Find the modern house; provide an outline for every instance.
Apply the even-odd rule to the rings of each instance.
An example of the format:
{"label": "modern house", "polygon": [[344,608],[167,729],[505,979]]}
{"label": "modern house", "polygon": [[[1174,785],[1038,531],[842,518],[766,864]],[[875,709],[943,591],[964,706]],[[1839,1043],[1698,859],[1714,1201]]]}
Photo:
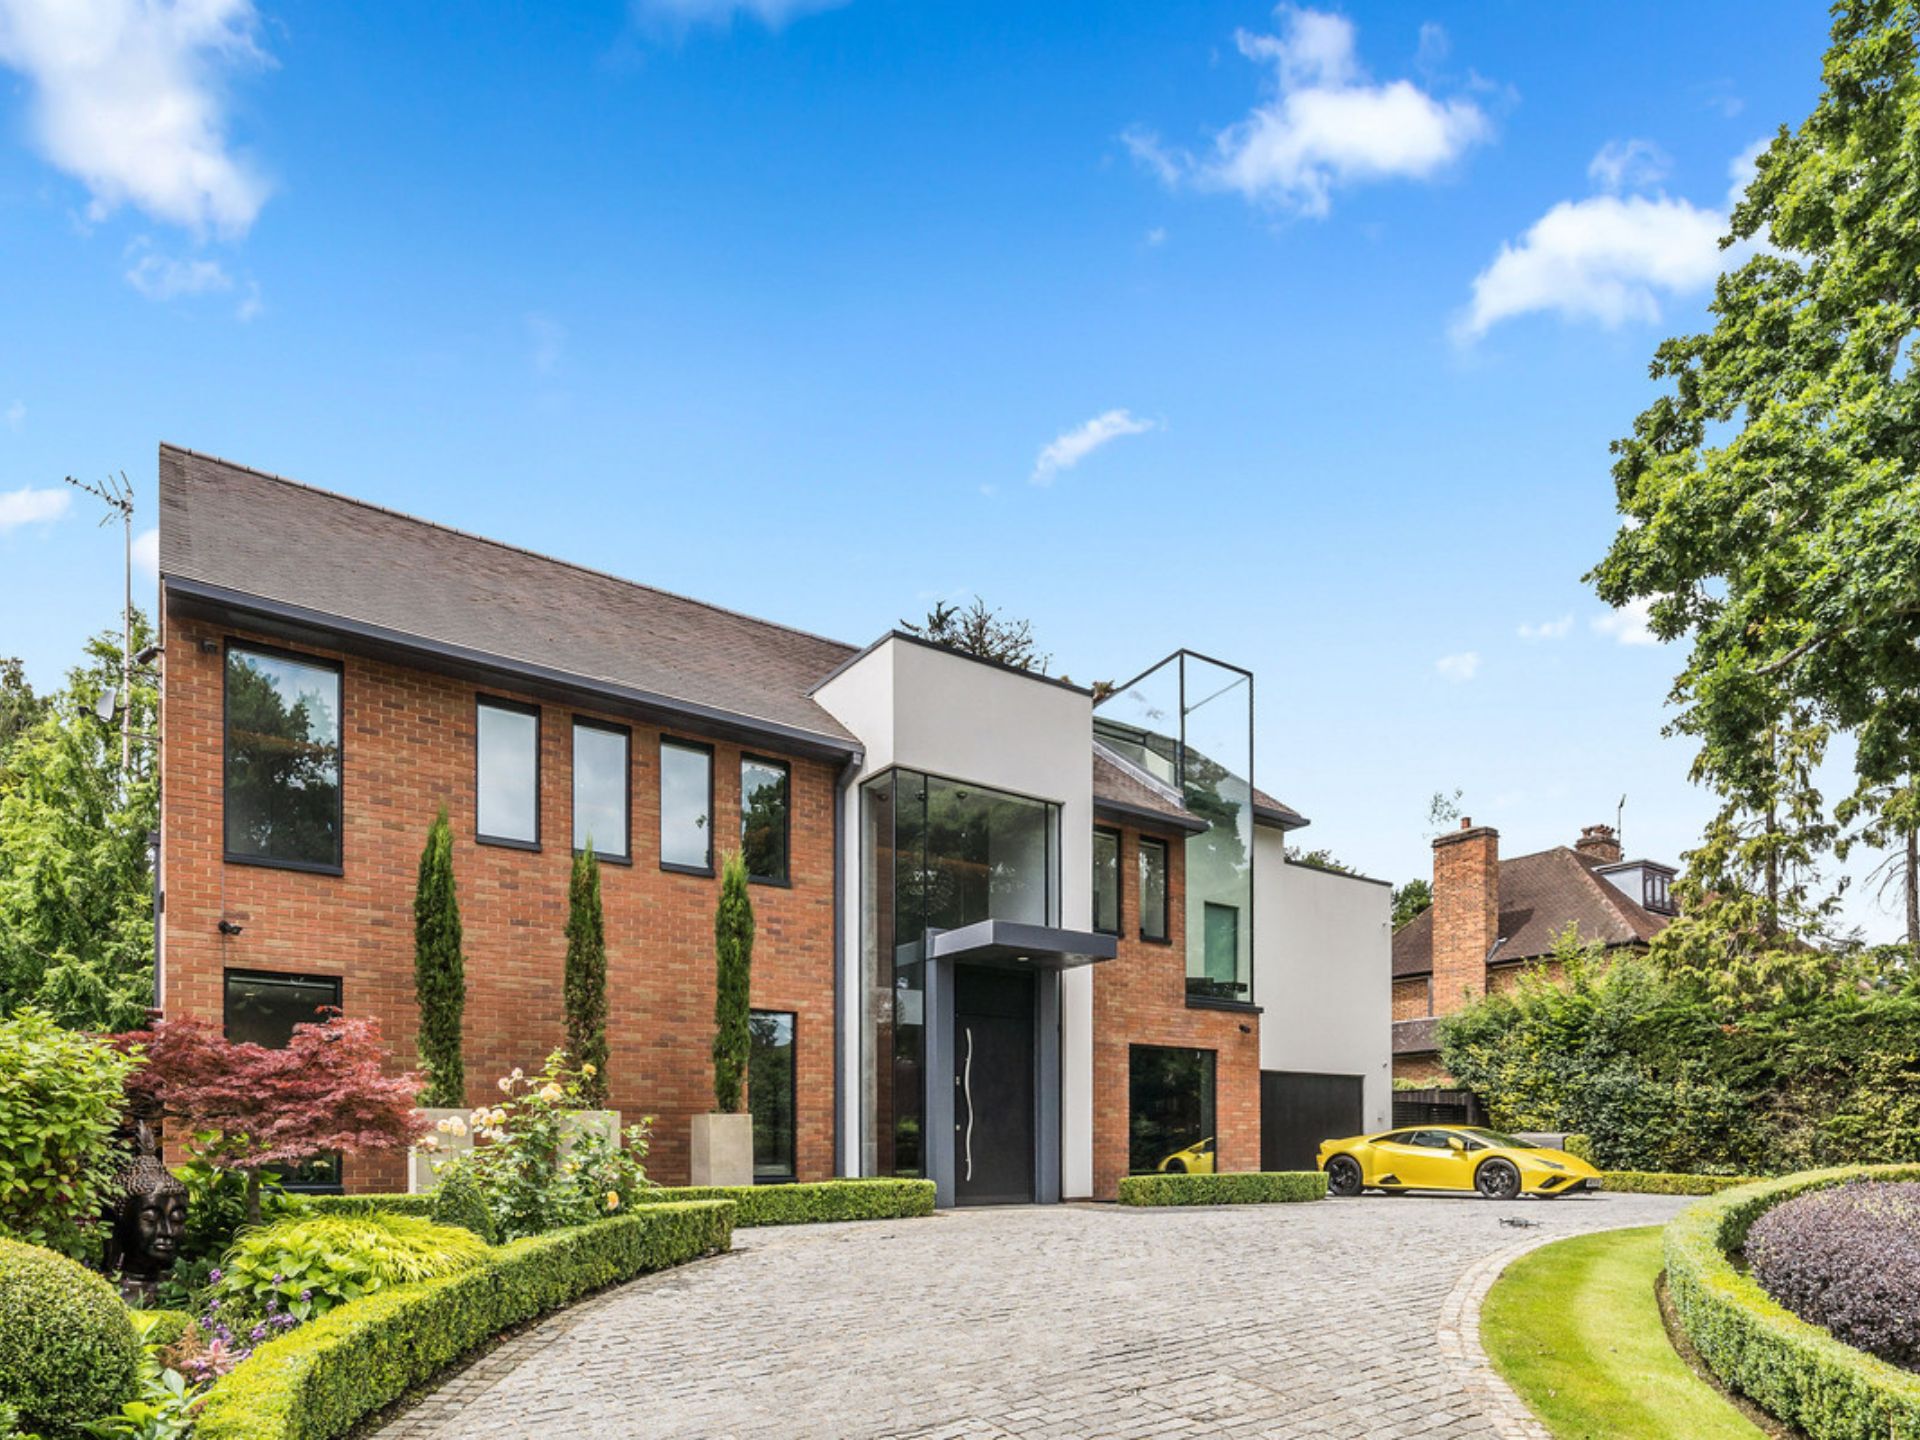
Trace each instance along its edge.
{"label": "modern house", "polygon": [[[752,978],[755,1169],[763,1181],[888,1174],[933,1177],[943,1204],[1109,1197],[1129,1170],[1298,1168],[1321,1138],[1386,1125],[1389,1103],[1389,901],[1385,885],[1288,862],[1284,837],[1308,821],[1254,785],[1252,674],[1183,650],[1095,704],[1088,690],[889,632],[862,649],[525,551],[183,449],[162,447],[159,465],[162,641],[161,998],[165,1014],[221,1018],[231,1036],[278,1044],[321,1003],[377,1018],[403,1061],[413,1047],[412,901],[421,843],[437,809],[450,812],[467,961],[466,1066],[473,1102],[512,1066],[534,1067],[562,1036],[561,973],[569,864],[588,841],[605,864],[611,1102],[629,1117],[656,1116],[651,1174],[685,1180],[691,1116],[709,1110],[717,856],[739,848],[751,872],[758,933]],[[348,1163],[348,1189],[397,1186],[399,1164]]]}
{"label": "modern house", "polygon": [[1432,905],[1393,936],[1392,1050],[1394,1079],[1434,1085],[1448,1080],[1437,1051],[1437,1020],[1490,993],[1512,987],[1528,971],[1556,966],[1550,958],[1557,938],[1573,925],[1583,943],[1599,943],[1608,951],[1641,950],[1676,914],[1670,886],[1675,867],[1650,860],[1626,860],[1614,828],[1604,825],[1585,826],[1576,844],[1502,860],[1498,830],[1463,819],[1459,830],[1433,840]]}

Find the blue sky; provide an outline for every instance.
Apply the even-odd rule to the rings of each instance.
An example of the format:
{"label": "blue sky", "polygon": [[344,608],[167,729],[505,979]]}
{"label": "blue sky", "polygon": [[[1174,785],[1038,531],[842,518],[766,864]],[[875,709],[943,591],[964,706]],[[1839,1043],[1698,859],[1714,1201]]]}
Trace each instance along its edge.
{"label": "blue sky", "polygon": [[[1659,735],[1676,660],[1581,586],[1613,530],[1607,446],[1646,401],[1652,346],[1700,320],[1739,158],[1815,98],[1826,17],[1812,4],[1167,5],[641,0],[631,5],[344,6],[271,0],[0,0],[0,647],[50,684],[117,603],[118,548],[87,506],[48,496],[63,475],[125,470],[150,501],[156,442],[170,440],[860,643],[939,597],[981,596],[1032,620],[1059,672],[1120,679],[1183,643],[1257,670],[1261,782],[1316,819],[1304,838],[1391,879],[1426,873],[1426,797],[1454,786],[1510,854],[1570,840],[1625,795],[1628,848],[1677,859],[1711,806],[1685,783],[1688,749]],[[1894,917],[1859,901],[1853,918],[1891,937]]]}

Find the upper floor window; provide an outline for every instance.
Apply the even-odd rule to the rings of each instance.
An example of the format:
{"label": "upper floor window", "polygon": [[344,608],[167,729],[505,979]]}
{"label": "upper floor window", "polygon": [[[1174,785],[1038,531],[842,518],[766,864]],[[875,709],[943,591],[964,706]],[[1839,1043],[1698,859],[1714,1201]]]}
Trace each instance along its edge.
{"label": "upper floor window", "polygon": [[1204,974],[1200,977],[1189,977],[1189,991],[1219,998],[1242,998],[1246,987],[1238,980],[1239,966],[1240,913],[1237,907],[1207,900],[1203,908],[1204,942],[1203,958]]}
{"label": "upper floor window", "polygon": [[710,874],[713,867],[712,828],[712,750],[696,743],[663,738],[660,743],[660,865],[665,869]]}
{"label": "upper floor window", "polygon": [[539,844],[539,713],[538,708],[481,696],[477,702],[476,779],[477,801],[477,838],[484,842],[534,848]]}
{"label": "upper floor window", "polygon": [[236,645],[227,647],[225,670],[224,847],[229,860],[338,872],[342,866],[341,668],[332,662]]}
{"label": "upper floor window", "polygon": [[1096,828],[1093,832],[1093,898],[1092,921],[1095,931],[1118,935],[1122,922],[1120,870],[1121,834],[1115,830]]}
{"label": "upper floor window", "polygon": [[1138,843],[1138,862],[1140,917],[1140,934],[1142,939],[1163,942],[1169,940],[1168,919],[1168,851],[1164,841],[1142,837]]}
{"label": "upper floor window", "polygon": [[1644,874],[1644,907],[1652,911],[1665,913],[1674,910],[1670,888],[1670,876],[1647,870]]}
{"label": "upper floor window", "polygon": [[790,769],[785,763],[746,756],[741,763],[741,851],[750,879],[781,884],[789,882],[789,815]]}
{"label": "upper floor window", "polygon": [[629,812],[629,759],[630,733],[623,727],[576,717],[573,729],[573,847],[577,853],[591,846],[598,857],[619,861],[631,859]]}

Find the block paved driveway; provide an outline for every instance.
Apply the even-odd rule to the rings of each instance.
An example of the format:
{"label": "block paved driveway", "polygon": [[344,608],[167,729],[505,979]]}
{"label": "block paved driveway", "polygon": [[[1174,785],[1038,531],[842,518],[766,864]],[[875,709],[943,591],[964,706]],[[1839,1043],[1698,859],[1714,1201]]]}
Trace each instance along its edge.
{"label": "block paved driveway", "polygon": [[[1688,1202],[1666,1197],[1598,1196],[1501,1204],[1470,1197],[1377,1197],[1299,1205],[1137,1210],[1083,1205],[940,1213],[930,1219],[736,1231],[735,1252],[637,1281],[555,1316],[508,1341],[387,1424],[380,1440],[727,1437],[1460,1437],[1500,1435],[1435,1343],[1443,1301],[1474,1260],[1530,1239],[1666,1221]],[[1534,1229],[1502,1226],[1501,1216],[1540,1222]]]}

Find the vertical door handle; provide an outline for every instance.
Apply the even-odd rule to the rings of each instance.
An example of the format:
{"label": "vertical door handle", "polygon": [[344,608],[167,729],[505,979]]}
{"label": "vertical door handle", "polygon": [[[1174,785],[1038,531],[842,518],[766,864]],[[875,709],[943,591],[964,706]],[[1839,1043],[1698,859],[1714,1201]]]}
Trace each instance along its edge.
{"label": "vertical door handle", "polygon": [[971,1138],[974,1126],[974,1110],[970,1086],[971,1066],[973,1055],[973,1039],[970,1026],[965,1028],[966,1053],[964,1057],[962,1087],[967,1107],[967,1117],[964,1134],[965,1179],[970,1182],[973,1174],[973,1160],[971,1150]]}

